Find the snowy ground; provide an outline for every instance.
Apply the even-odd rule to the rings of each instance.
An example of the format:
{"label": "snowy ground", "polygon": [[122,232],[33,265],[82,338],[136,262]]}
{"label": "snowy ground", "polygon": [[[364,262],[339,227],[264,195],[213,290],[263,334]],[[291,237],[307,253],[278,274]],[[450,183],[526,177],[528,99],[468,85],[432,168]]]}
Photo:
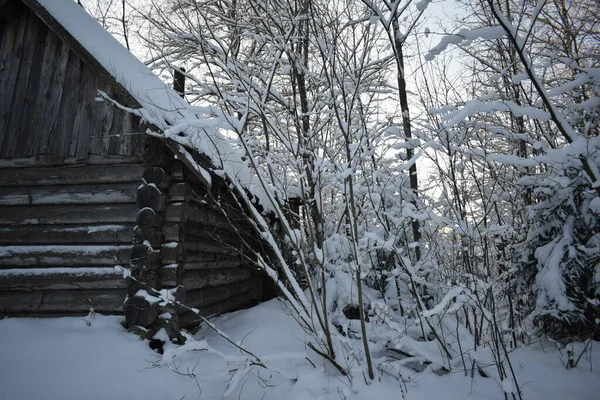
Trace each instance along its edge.
{"label": "snowy ground", "polygon": [[[505,399],[496,381],[477,376],[474,380],[459,373],[439,377],[428,370],[421,373],[401,372],[406,382],[402,389],[396,380],[387,375],[368,386],[360,378],[350,387],[348,381],[324,364],[313,354],[308,354],[303,344],[303,333],[285,312],[279,302],[274,300],[251,309],[230,314],[217,318],[214,323],[235,341],[240,341],[269,367],[247,366],[239,351],[207,328],[199,331],[194,342],[197,348],[211,347],[211,351],[201,350],[178,353],[177,348],[167,348],[165,359],[149,349],[147,343],[124,331],[120,324],[121,318],[97,315],[93,318],[7,319],[0,321],[0,400],[99,399],[103,400],[122,399],[166,400],[175,399],[275,399],[298,400],[341,399],[402,399],[403,391],[407,399],[421,400],[440,399],[465,399],[484,400]],[[565,370],[564,358],[551,342],[513,351],[512,357],[525,399],[532,400],[598,399],[600,391],[600,368],[594,367],[600,360],[600,343],[592,342],[591,351],[584,355],[577,369]],[[230,385],[232,375],[237,385]],[[167,362],[174,354],[173,362]]]}

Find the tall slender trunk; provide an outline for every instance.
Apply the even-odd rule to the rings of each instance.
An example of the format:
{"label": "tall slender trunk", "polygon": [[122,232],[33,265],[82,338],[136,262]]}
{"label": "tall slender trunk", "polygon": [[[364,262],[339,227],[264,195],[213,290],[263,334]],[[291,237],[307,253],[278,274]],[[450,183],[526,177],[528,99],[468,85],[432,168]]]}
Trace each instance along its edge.
{"label": "tall slender trunk", "polygon": [[[414,150],[411,144],[412,134],[410,114],[409,106],[407,96],[407,92],[404,63],[403,44],[399,27],[398,16],[393,21],[393,27],[394,45],[396,52],[397,76],[397,80],[400,104],[402,115],[402,121],[403,131],[406,141],[410,143],[407,149],[407,159],[411,159],[414,154]],[[418,197],[418,179],[416,162],[409,167],[409,183],[412,194],[411,202],[414,206],[416,211],[418,205],[417,199]],[[413,218],[411,222],[411,228],[414,243],[420,243],[421,239],[420,226],[419,221]],[[418,262],[421,258],[421,251],[420,246],[415,246],[415,260]]]}

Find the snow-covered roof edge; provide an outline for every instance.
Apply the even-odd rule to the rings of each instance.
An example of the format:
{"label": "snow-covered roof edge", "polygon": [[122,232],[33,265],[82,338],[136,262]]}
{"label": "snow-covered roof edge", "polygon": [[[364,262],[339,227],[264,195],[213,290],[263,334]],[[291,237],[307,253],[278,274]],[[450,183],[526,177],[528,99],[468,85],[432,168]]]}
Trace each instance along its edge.
{"label": "snow-covered roof edge", "polygon": [[[22,0],[31,7],[32,3],[40,6],[79,44],[139,103],[142,108],[136,111],[147,121],[162,130],[166,137],[195,150],[208,157],[214,166],[223,170],[230,179],[235,179],[258,198],[263,207],[270,209],[270,202],[256,175],[243,160],[243,151],[233,149],[229,140],[219,133],[219,128],[224,128],[222,121],[218,121],[196,113],[200,108],[191,106],[175,91],[154,74],[134,55],[128,50],[81,7],[72,0]],[[178,135],[184,133],[184,138]]]}

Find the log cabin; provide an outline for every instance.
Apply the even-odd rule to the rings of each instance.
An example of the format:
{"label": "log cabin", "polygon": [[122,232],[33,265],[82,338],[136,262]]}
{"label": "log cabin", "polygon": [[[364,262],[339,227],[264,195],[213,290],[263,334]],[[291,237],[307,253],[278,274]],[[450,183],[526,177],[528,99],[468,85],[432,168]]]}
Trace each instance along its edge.
{"label": "log cabin", "polygon": [[[90,312],[125,315],[127,327],[140,327],[153,333],[163,326],[172,337],[182,328],[200,323],[199,315],[209,316],[246,307],[273,294],[263,275],[252,268],[252,257],[243,248],[258,246],[251,222],[224,177],[214,172],[230,162],[219,158],[225,144],[211,153],[203,144],[224,141],[207,130],[197,131],[193,147],[181,145],[182,129],[177,130],[176,140],[165,140],[165,133],[187,117],[198,118],[178,93],[168,87],[72,0],[0,0],[0,317],[82,315]],[[176,301],[164,303],[154,294],[161,293]]]}

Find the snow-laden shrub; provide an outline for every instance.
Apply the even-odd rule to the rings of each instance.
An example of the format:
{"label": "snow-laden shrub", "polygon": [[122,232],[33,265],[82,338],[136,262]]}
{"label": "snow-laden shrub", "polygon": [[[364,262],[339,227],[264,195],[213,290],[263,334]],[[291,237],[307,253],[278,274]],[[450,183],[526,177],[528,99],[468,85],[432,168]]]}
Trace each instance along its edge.
{"label": "snow-laden shrub", "polygon": [[575,337],[590,337],[596,329],[596,320],[598,316],[598,282],[596,278],[600,269],[600,231],[598,201],[596,193],[583,184],[582,179],[571,172],[571,176],[536,178],[538,186],[534,190],[540,201],[530,208],[528,233],[526,240],[515,245],[515,264],[522,287],[532,286],[536,294],[535,299],[531,299],[529,305],[534,322],[540,328],[542,333],[561,339]]}

